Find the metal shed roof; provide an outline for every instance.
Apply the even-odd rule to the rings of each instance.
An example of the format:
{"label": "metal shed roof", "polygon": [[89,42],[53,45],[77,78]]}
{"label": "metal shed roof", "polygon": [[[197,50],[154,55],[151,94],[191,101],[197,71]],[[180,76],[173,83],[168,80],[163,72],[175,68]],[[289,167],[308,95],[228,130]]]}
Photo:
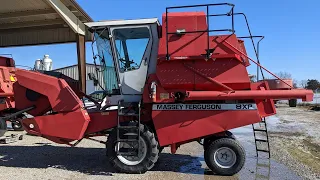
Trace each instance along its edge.
{"label": "metal shed roof", "polygon": [[[90,17],[78,4],[75,0],[6,0],[1,2],[0,9],[0,47],[47,44],[59,43],[76,42],[76,34],[74,30],[77,26],[81,29],[79,26],[84,23],[93,21]],[[87,37],[89,41],[89,33],[85,33]],[[73,19],[73,22],[69,21]]]}

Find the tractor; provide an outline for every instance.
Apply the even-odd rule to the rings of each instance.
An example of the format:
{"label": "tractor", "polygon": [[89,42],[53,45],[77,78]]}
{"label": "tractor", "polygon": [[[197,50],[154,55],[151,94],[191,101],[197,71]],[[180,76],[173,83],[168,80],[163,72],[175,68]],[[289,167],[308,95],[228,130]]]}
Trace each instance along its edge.
{"label": "tractor", "polygon": [[[245,150],[229,130],[259,122],[264,118],[275,114],[276,110],[273,99],[302,99],[307,102],[313,100],[313,92],[308,90],[270,90],[267,81],[251,82],[248,75],[247,67],[252,63],[273,74],[247,55],[243,40],[235,34],[234,25],[234,15],[245,15],[241,13],[234,13],[234,5],[227,3],[188,6],[168,7],[162,17],[162,25],[157,18],[145,19],[104,21],[86,23],[94,38],[93,43],[97,51],[93,58],[99,60],[101,67],[111,67],[113,71],[100,70],[105,72],[105,89],[106,95],[101,103],[92,100],[95,104],[95,108],[86,108],[81,100],[86,95],[75,88],[71,88],[64,79],[37,72],[18,69],[16,73],[18,81],[14,83],[14,92],[16,99],[16,108],[20,111],[13,115],[26,112],[34,117],[22,120],[25,129],[29,134],[37,135],[57,143],[75,146],[83,139],[89,139],[94,140],[94,136],[107,136],[107,140],[103,142],[106,146],[107,155],[112,166],[117,170],[124,173],[143,173],[153,168],[159,158],[159,154],[164,147],[170,147],[172,154],[183,144],[196,141],[203,145],[205,162],[215,174],[224,175],[233,175],[241,170],[245,162]],[[231,29],[213,29],[214,23],[209,21],[212,16],[225,16],[230,17]],[[210,14],[209,9],[213,6],[226,6],[231,8],[226,14]],[[175,9],[189,8],[202,7],[206,8],[207,12],[171,12]],[[226,32],[222,35],[214,35],[214,32]],[[90,78],[96,78],[91,73]]]}

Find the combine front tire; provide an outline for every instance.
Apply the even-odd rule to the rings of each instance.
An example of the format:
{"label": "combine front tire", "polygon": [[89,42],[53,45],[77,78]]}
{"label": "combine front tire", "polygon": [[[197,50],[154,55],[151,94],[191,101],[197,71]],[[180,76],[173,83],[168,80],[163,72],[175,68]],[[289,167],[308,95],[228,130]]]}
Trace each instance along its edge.
{"label": "combine front tire", "polygon": [[114,168],[120,172],[127,173],[133,173],[135,174],[140,173],[144,173],[152,168],[157,161],[159,156],[159,147],[154,134],[144,125],[140,125],[140,142],[139,146],[140,148],[138,156],[125,156],[116,154],[116,148],[123,145],[120,144],[126,142],[117,142],[117,131],[118,130],[114,129],[109,136],[107,142],[107,154],[109,158],[109,161]]}
{"label": "combine front tire", "polygon": [[0,118],[0,137],[1,137],[5,134],[7,127],[6,121]]}
{"label": "combine front tire", "polygon": [[245,162],[245,152],[242,146],[235,139],[229,138],[221,138],[210,142],[210,143],[205,149],[204,154],[204,158],[207,165],[215,174],[222,175],[231,176],[239,172],[242,168]]}

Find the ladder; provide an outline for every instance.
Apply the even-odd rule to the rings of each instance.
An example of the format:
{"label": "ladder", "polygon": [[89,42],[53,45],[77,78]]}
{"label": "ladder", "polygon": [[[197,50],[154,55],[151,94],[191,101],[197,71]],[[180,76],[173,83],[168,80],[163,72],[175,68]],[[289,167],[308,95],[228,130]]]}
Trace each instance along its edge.
{"label": "ladder", "polygon": [[[117,155],[130,156],[136,156],[139,154],[140,130],[140,115],[141,111],[140,102],[138,103],[133,103],[125,102],[121,99],[118,103],[118,107],[117,128],[117,138],[116,145],[117,143],[116,152]],[[121,143],[127,147],[120,147]]]}
{"label": "ladder", "polygon": [[267,126],[265,118],[264,117],[261,121],[261,122],[253,124],[252,125],[254,135],[256,151],[257,158],[259,158],[259,152],[267,153],[268,157],[267,155],[268,160],[270,157],[270,150],[268,133]]}
{"label": "ladder", "polygon": [[255,180],[261,179],[265,179],[269,180],[270,178],[270,168],[271,164],[270,162],[270,158],[267,159],[257,158],[256,165],[256,167]]}
{"label": "ladder", "polygon": [[[255,179],[270,179],[270,150],[268,132],[267,128],[266,119],[264,118],[258,123],[252,124],[255,142],[257,160],[256,167],[256,175]],[[267,154],[267,157],[263,156],[258,156],[263,154],[262,153]]]}

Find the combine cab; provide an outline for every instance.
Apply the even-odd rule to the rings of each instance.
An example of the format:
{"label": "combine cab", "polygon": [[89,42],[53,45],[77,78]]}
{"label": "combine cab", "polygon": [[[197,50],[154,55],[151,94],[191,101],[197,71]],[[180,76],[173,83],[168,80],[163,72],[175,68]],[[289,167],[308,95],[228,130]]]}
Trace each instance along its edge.
{"label": "combine cab", "polygon": [[[287,99],[300,98],[306,101],[312,100],[313,95],[312,91],[302,90],[270,90],[268,83],[264,81],[251,84],[246,67],[253,63],[260,65],[247,55],[243,40],[234,34],[233,17],[243,13],[233,13],[234,5],[225,3],[223,4],[198,5],[194,7],[226,6],[230,7],[230,11],[222,15],[229,16],[232,23],[230,29],[212,29],[212,25],[209,20],[211,16],[219,16],[205,12],[184,12],[174,13],[169,10],[176,8],[186,8],[195,6],[167,8],[167,12],[162,15],[162,26],[157,19],[144,19],[98,22],[86,23],[94,37],[98,52],[94,57],[99,59],[102,65],[112,67],[114,71],[104,71],[107,80],[105,90],[107,95],[101,103],[95,102],[96,108],[86,109],[75,91],[63,79],[25,70],[17,70],[16,75],[19,81],[14,84],[14,91],[16,98],[16,107],[22,112],[27,112],[35,117],[23,120],[23,125],[28,132],[46,138],[55,142],[75,146],[83,139],[101,135],[109,134],[108,139],[105,143],[107,148],[107,154],[112,165],[121,172],[130,173],[143,173],[151,169],[158,160],[160,151],[165,147],[169,146],[174,154],[178,147],[186,143],[194,141],[202,142],[205,152],[204,157],[207,164],[215,173],[223,175],[232,175],[241,170],[245,161],[245,152],[240,144],[228,130],[259,122],[265,117],[276,114],[273,99]],[[211,33],[224,31],[226,35],[211,35]]]}

